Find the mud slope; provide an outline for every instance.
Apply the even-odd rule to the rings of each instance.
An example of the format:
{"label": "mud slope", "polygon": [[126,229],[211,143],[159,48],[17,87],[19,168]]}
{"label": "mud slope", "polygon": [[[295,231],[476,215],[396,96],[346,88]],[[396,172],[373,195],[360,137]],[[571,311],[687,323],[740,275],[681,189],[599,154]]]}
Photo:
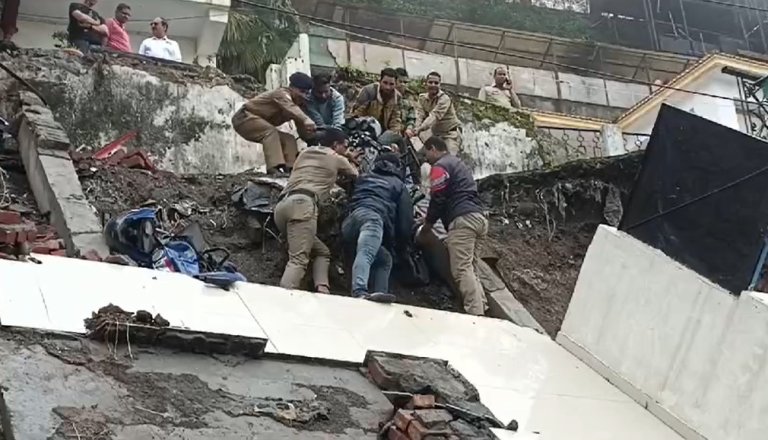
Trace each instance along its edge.
{"label": "mud slope", "polygon": [[[492,176],[480,182],[482,196],[491,210],[490,240],[483,244],[482,257],[493,260],[510,288],[551,335],[555,335],[561,324],[585,253],[597,226],[606,222],[605,217],[616,219],[616,213],[605,209],[606,204],[620,214],[620,205],[612,201],[626,198],[639,164],[639,155],[618,158],[574,162],[549,171]],[[201,223],[210,245],[226,247],[232,251],[232,259],[251,282],[277,285],[286,258],[278,242],[270,236],[260,244],[261,234],[255,234],[240,211],[231,205],[230,193],[256,174],[224,176],[208,175],[182,176],[116,168],[99,168],[85,173],[81,178],[86,195],[105,218],[153,200],[164,206],[185,202],[195,212],[190,219]],[[427,288],[415,290],[394,286],[395,292],[402,303],[455,311],[455,302],[444,286],[436,284]],[[324,210],[319,229],[335,255],[341,255],[338,230],[340,211],[338,207]],[[349,290],[349,272],[340,260],[332,262],[331,279],[333,293],[346,295]]]}

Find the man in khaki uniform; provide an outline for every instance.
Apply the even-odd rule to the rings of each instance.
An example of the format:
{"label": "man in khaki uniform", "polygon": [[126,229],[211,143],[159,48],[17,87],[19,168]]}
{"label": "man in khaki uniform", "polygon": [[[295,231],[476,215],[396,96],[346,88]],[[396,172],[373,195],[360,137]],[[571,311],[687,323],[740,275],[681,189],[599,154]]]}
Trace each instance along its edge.
{"label": "man in khaki uniform", "polygon": [[453,154],[457,154],[462,144],[461,123],[458,118],[451,98],[441,90],[441,75],[436,72],[430,72],[426,79],[427,93],[420,94],[416,108],[416,128],[412,133],[406,132],[406,136],[411,137],[416,136],[430,129],[433,136],[439,137],[448,145],[449,151]]}
{"label": "man in khaki uniform", "polygon": [[248,141],[262,143],[267,170],[270,174],[290,172],[298,153],[297,141],[292,134],[280,131],[276,127],[290,121],[295,121],[301,130],[312,134],[316,129],[316,123],[299,108],[304,104],[312,87],[312,79],[306,74],[298,72],[289,76],[290,86],[261,94],[245,103],[232,118],[232,123],[236,132]]}
{"label": "man in khaki uniform", "polygon": [[316,236],[319,204],[328,199],[340,173],[356,177],[359,173],[347,158],[347,137],[339,128],[327,128],[322,139],[322,146],[311,146],[299,154],[287,185],[280,196],[280,200],[275,208],[274,215],[275,222],[282,235],[287,238],[289,259],[280,282],[281,287],[289,289],[298,289],[305,274],[309,261],[313,258],[312,273],[315,290],[322,293],[329,293],[329,279],[330,251]]}
{"label": "man in khaki uniform", "polygon": [[373,117],[381,124],[382,132],[378,140],[382,144],[387,145],[400,142],[403,130],[400,111],[400,96],[396,88],[397,82],[397,72],[391,68],[386,68],[381,71],[379,82],[370,84],[362,88],[358,94],[353,105],[352,112],[352,117]]}
{"label": "man in khaki uniform", "polygon": [[426,141],[424,147],[427,159],[432,166],[430,173],[430,201],[424,224],[418,234],[417,241],[421,243],[428,242],[433,226],[440,219],[448,232],[445,242],[449,254],[451,275],[461,295],[465,312],[474,315],[484,315],[487,308],[487,299],[481,283],[475,274],[474,263],[477,242],[487,235],[489,224],[483,212],[483,206],[477,190],[477,186],[470,169],[457,157],[449,153],[446,143],[438,137],[433,136]]}
{"label": "man in khaki uniform", "polygon": [[509,109],[522,107],[521,101],[514,91],[506,69],[505,67],[497,67],[494,71],[494,84],[481,88],[478,97],[479,100],[494,104]]}

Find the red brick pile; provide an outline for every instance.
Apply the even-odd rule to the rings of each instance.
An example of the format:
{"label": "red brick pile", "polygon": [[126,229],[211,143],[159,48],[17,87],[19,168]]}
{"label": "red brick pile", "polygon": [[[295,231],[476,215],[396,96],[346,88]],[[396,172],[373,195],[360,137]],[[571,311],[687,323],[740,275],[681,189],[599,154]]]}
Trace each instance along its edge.
{"label": "red brick pile", "polygon": [[462,437],[457,435],[449,425],[454,419],[450,411],[435,408],[435,395],[414,395],[405,408],[397,411],[392,422],[389,427],[387,434],[389,440],[434,440],[443,439],[458,440]]}
{"label": "red brick pile", "polygon": [[20,212],[0,210],[0,258],[14,260],[32,253],[66,256],[65,246],[50,226],[39,226],[21,217]]}
{"label": "red brick pile", "polygon": [[[25,260],[31,253],[67,257],[65,242],[59,238],[54,228],[48,225],[38,225],[23,218],[19,212],[4,210],[0,210],[0,259],[11,260]],[[95,250],[91,250],[81,255],[82,259],[94,261],[104,261],[117,264],[127,264],[122,259],[109,257],[103,260]]]}

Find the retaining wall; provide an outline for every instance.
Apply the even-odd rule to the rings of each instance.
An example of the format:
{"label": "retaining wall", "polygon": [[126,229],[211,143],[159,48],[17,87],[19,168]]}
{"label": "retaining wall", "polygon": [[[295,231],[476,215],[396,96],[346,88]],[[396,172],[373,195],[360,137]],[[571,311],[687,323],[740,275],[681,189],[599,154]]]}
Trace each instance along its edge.
{"label": "retaining wall", "polygon": [[744,291],[738,298],[655,249],[626,234],[606,226],[600,226],[585,258],[571,303],[557,341],[686,438],[717,440],[759,440],[768,437],[768,396],[764,391],[768,384],[768,294]]}
{"label": "retaining wall", "polygon": [[68,152],[70,145],[69,140],[61,125],[57,122],[49,108],[36,96],[30,92],[22,91],[19,95],[21,117],[19,123],[18,141],[21,159],[24,165],[29,183],[41,213],[50,215],[50,221],[65,244],[68,256],[81,256],[92,250],[102,257],[110,255],[102,234],[102,227],[94,209],[84,195],[74,166]]}

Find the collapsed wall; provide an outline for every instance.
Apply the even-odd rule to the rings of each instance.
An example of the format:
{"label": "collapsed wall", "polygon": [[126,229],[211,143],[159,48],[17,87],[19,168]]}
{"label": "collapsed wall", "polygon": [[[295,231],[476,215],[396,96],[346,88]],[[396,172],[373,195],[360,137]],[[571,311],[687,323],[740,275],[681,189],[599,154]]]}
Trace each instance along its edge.
{"label": "collapsed wall", "polygon": [[[616,224],[622,212],[622,201],[627,197],[640,163],[640,154],[599,160],[574,162],[552,170],[492,176],[479,182],[481,196],[490,210],[491,223],[489,237],[482,248],[481,257],[499,272],[509,289],[523,304],[551,336],[557,333],[568,306],[584,255],[596,228],[601,223]],[[163,172],[154,173],[117,167],[105,168],[81,167],[81,182],[86,196],[104,219],[150,201],[186,214],[187,220],[199,223],[209,245],[229,248],[232,260],[251,282],[277,286],[287,259],[281,244],[256,221],[233,204],[231,197],[233,192],[255,178],[256,174],[182,176]],[[349,295],[349,265],[344,262],[339,226],[345,203],[343,197],[321,208],[320,237],[332,249],[331,291],[340,295]],[[413,289],[395,283],[393,291],[402,303],[446,310],[459,310],[448,287],[434,281],[429,287]]]}
{"label": "collapsed wall", "polygon": [[[236,135],[231,126],[230,117],[248,97],[261,90],[260,86],[247,77],[229,77],[214,69],[188,65],[169,65],[126,55],[94,55],[81,58],[62,51],[40,50],[24,50],[16,53],[0,55],[0,61],[39,90],[68,134],[73,147],[79,151],[93,151],[132,131],[138,131],[139,135],[133,146],[141,148],[151,154],[160,168],[177,173],[235,173],[264,165],[261,149]],[[7,75],[2,79],[13,82]]]}

